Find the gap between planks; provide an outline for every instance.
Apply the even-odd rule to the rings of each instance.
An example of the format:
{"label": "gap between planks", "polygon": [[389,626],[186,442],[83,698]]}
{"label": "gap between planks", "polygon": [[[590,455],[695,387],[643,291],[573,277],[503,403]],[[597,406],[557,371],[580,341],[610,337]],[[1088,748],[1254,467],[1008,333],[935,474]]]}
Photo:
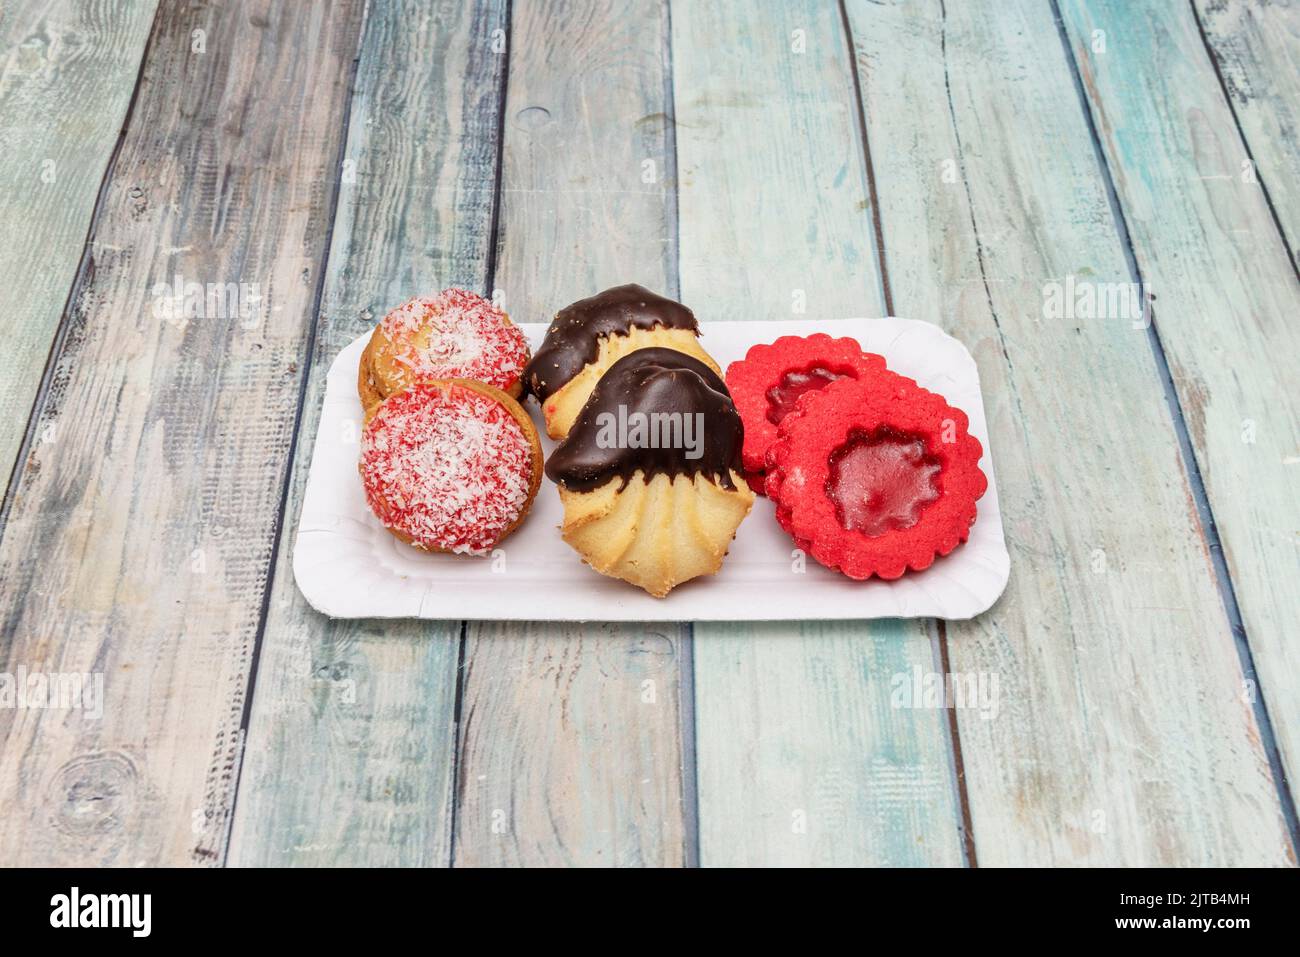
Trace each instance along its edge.
{"label": "gap between planks", "polygon": [[[338,208],[352,106],[362,45],[371,10],[371,1],[366,0],[358,26],[356,45],[350,66],[347,90],[341,114],[340,134],[322,256],[317,275],[302,359],[298,398],[290,434],[279,504],[272,534],[268,567],[250,659],[249,670],[239,729],[242,742],[246,742],[253,709],[261,655],[269,614],[276,569],[292,486],[304,409],[314,360],[321,305],[328,269]],[[222,867],[226,866],[230,841],[240,794],[245,751],[241,744],[232,783],[230,804],[226,810],[219,860]]]}
{"label": "gap between planks", "polygon": [[[681,804],[683,816],[683,861],[686,868],[699,868],[700,862],[699,793],[698,789],[696,707],[694,669],[695,631],[693,622],[681,622],[680,627],[681,652],[678,676],[679,733],[682,765],[681,785]],[[666,155],[669,159],[665,173],[672,186],[667,207],[668,229],[672,236],[674,249],[670,273],[671,287],[667,293],[670,298],[679,299],[681,286],[680,197],[676,126],[672,31],[672,0],[664,0],[663,57]]]}
{"label": "gap between planks", "polygon": [[[1172,418],[1180,454],[1186,468],[1199,524],[1206,540],[1217,586],[1245,678],[1256,687],[1253,711],[1294,852],[1300,852],[1300,822],[1297,818],[1296,804],[1287,779],[1262,686],[1257,673],[1247,633],[1207,491],[1156,321],[1154,306],[1147,302],[1147,339],[1154,357],[1164,395]],[[1051,0],[1053,17],[1089,133],[1091,143],[1132,281],[1141,289],[1145,287],[1126,216],[1100,136],[1058,0]],[[1236,131],[1253,165],[1254,159],[1193,3],[1189,2],[1206,54],[1219,81],[1220,92],[1233,115]],[[1260,173],[1256,173],[1281,243],[1286,247],[1286,236]]]}
{"label": "gap between planks", "polygon": [[[599,858],[616,847],[626,860],[691,862],[690,758],[680,750],[692,739],[682,705],[686,626],[665,622],[658,628],[548,623],[513,627],[471,622],[461,674],[463,718],[456,758],[457,798],[454,867],[501,860]],[[532,5],[511,10],[509,72],[500,176],[496,282],[513,307],[539,316],[620,280],[637,279],[672,296],[676,285],[675,251],[662,246],[675,240],[671,187],[628,190],[617,158],[658,156],[661,176],[672,176],[673,148],[665,127],[666,4],[592,3],[578,6]],[[633,662],[620,656],[647,640],[672,643],[677,657],[663,666],[676,712],[647,721],[630,712],[606,714],[623,693],[597,670],[603,654],[620,654],[619,671]],[[538,259],[534,231],[554,230],[562,247],[580,249],[614,220],[629,242],[590,248],[564,279]],[[540,717],[556,720],[555,754],[509,746],[514,735]],[[571,136],[589,146],[576,150],[555,125],[531,130],[514,122],[518,108],[544,104],[560,123],[577,123]],[[512,839],[489,838],[480,818],[493,787],[496,801],[511,800]],[[594,197],[590,205],[531,196],[552,184],[582,184],[581,192]],[[653,128],[635,127],[653,154],[628,153],[622,126],[641,114],[657,121]],[[549,691],[532,671],[548,660],[575,682],[562,692]],[[567,762],[577,760],[596,777],[574,786],[563,771]],[[650,774],[639,785],[619,772],[630,770],[617,754],[642,754],[631,762]],[[600,727],[604,753],[582,759],[582,741]],[[611,89],[595,98],[581,73],[589,65]],[[512,674],[520,674],[522,701],[503,692]],[[579,807],[595,812],[611,829],[582,822]],[[651,777],[657,782],[652,800],[639,795]],[[589,723],[568,724],[574,714],[588,714]],[[555,61],[577,63],[577,69],[556,70]],[[602,158],[599,167],[584,167],[588,156]]]}
{"label": "gap between planks", "polygon": [[[144,71],[151,54],[160,7],[156,5],[144,44],[128,104],[116,139],[103,172],[83,242],[83,249],[78,266],[71,280],[59,320],[49,349],[39,385],[30,410],[23,438],[16,453],[0,505],[0,539],[3,538],[23,467],[29,456],[41,414],[46,405],[54,371],[68,334],[74,294],[80,289],[91,262],[92,242],[100,221],[108,188],[114,177],[121,150],[135,111]],[[4,10],[0,6],[0,18]]]}
{"label": "gap between planks", "polygon": [[[1254,171],[1260,189],[1281,242],[1286,249],[1295,275],[1300,279],[1300,264],[1292,254],[1284,227],[1259,165],[1256,160],[1238,114],[1236,105],[1228,90],[1219,59],[1210,42],[1194,0],[1188,0],[1192,17],[1208,59],[1218,82],[1221,94],[1232,117],[1237,134]],[[1053,0],[1054,11],[1057,15],[1058,28],[1064,30],[1057,1]],[[1072,65],[1078,81],[1077,64],[1071,59]],[[1100,149],[1094,129],[1094,144]],[[1294,841],[1298,835],[1293,826],[1292,835]],[[1292,823],[1294,826],[1294,807],[1292,807]]]}
{"label": "gap between planks", "polygon": [[[884,238],[876,176],[872,157],[857,51],[845,0],[838,0],[841,29],[847,48],[859,132],[872,215],[872,224],[882,298],[887,316],[895,315]],[[964,865],[971,868],[979,867],[968,793],[966,788],[959,730],[954,700],[944,709],[951,786],[956,797],[957,825]],[[945,621],[934,618],[930,632],[933,661],[939,674],[950,674],[950,666]]]}
{"label": "gap between planks", "polygon": [[[493,205],[490,219],[484,291],[489,298],[493,298],[499,254],[501,200],[503,191],[504,143],[512,46],[513,0],[505,0],[503,62],[497,110],[497,136],[492,201]],[[458,816],[463,791],[461,784],[463,733],[463,711],[467,657],[469,621],[460,621],[453,698],[453,752],[451,758],[451,772],[452,793],[449,810],[447,868],[455,868]]]}

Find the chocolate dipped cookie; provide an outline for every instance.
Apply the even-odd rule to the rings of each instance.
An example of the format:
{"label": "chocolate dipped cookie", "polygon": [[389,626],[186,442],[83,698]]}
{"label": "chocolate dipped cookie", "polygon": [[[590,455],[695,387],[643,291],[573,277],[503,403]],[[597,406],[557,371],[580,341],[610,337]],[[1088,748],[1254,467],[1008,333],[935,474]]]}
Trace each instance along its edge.
{"label": "chocolate dipped cookie", "polygon": [[738,527],[756,498],[740,472],[744,429],[725,384],[714,369],[697,358],[667,347],[639,349],[614,361],[592,389],[565,440],[551,456],[544,471],[557,484],[564,509],[562,536],[596,572],[628,581],[661,598],[682,582],[718,571]]}
{"label": "chocolate dipped cookie", "polygon": [[542,344],[524,371],[524,388],[540,402],[549,436],[556,439],[565,438],[600,378],[621,358],[640,349],[662,347],[694,357],[716,373],[721,369],[698,343],[699,328],[694,315],[687,307],[633,283],[615,287],[565,307],[554,318]]}

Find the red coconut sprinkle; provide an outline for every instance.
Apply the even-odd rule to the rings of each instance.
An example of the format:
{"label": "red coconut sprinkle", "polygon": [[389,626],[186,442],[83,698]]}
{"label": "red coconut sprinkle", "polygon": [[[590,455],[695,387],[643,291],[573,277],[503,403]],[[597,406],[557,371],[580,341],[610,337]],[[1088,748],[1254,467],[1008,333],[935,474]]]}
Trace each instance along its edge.
{"label": "red coconut sprinkle", "polygon": [[744,359],[731,363],[726,372],[726,384],[744,424],[745,436],[742,455],[745,468],[750,473],[762,473],[768,448],[777,439],[779,423],[791,412],[802,395],[822,389],[841,378],[869,378],[885,369],[885,360],[876,354],[864,353],[856,339],[834,338],[823,333],[808,336],[784,336],[769,344],[759,344],[750,348]]}
{"label": "red coconut sprinkle", "polygon": [[[509,322],[504,312],[478,294],[454,288],[443,291],[438,296],[415,298],[389,312],[379,324],[392,346],[392,360],[410,370],[409,382],[433,379],[465,378],[487,383],[506,391],[519,380],[529,355],[527,342],[521,330]],[[431,330],[427,347],[416,348],[417,333],[427,324]]]}
{"label": "red coconut sprinkle", "polygon": [[967,540],[976,515],[976,502],[987,489],[987,479],[978,466],[983,446],[969,433],[967,415],[909,379],[885,371],[867,380],[841,379],[799,398],[794,411],[785,416],[767,456],[766,494],[775,501],[777,519],[801,548],[825,565],[855,579],[896,579],[910,569],[920,572]]}
{"label": "red coconut sprinkle", "polygon": [[531,444],[516,420],[500,402],[465,387],[418,384],[386,400],[363,430],[361,458],[363,482],[368,503],[385,526],[408,535],[418,547],[484,555],[498,542],[503,532],[516,521],[529,496],[533,462]]}

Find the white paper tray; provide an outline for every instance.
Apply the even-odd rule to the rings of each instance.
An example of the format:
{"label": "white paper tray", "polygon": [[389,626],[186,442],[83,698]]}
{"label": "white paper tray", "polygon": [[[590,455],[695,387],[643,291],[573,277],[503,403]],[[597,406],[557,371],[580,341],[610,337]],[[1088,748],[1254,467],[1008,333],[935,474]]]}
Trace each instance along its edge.
{"label": "white paper tray", "polygon": [[[557,528],[563,516],[557,491],[545,477],[527,521],[503,544],[496,560],[427,554],[398,541],[381,526],[366,504],[357,467],[362,414],[356,390],[358,364],[368,333],[343,350],[331,367],[293,555],[294,578],[310,605],[328,616],[343,618],[654,621],[860,619],[887,617],[971,618],[990,608],[1006,587],[1009,569],[976,364],[964,346],[934,325],[916,320],[887,318],[816,321],[704,323],[701,343],[724,369],[756,343],[815,332],[856,338],[865,350],[884,355],[890,368],[939,393],[968,414],[970,431],[985,448],[980,464],[989,481],[969,541],[922,573],[909,573],[896,581],[853,581],[821,566],[811,557],[796,563],[792,541],[775,521],[772,502],[761,496],[740,529],[720,573],[681,585],[665,599],[655,599],[627,583],[596,574],[561,540]],[[521,324],[535,350],[545,333],[545,324]],[[546,438],[537,404],[529,402],[547,457],[555,444]]]}

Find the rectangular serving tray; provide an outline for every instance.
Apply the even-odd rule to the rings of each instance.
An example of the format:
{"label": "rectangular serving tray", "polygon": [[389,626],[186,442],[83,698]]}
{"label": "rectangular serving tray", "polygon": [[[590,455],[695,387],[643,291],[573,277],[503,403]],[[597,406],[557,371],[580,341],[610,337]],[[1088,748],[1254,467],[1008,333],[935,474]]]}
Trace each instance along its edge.
{"label": "rectangular serving tray", "polygon": [[[811,321],[704,323],[700,342],[724,369],[756,343],[816,332],[856,338],[865,350],[883,355],[890,368],[939,393],[968,414],[970,431],[984,445],[981,467],[989,479],[969,541],[922,573],[909,573],[896,581],[852,581],[801,555],[774,518],[772,502],[760,496],[741,527],[720,573],[681,585],[664,599],[655,599],[627,583],[596,574],[559,537],[562,512],[555,486],[545,477],[529,516],[492,558],[427,554],[398,541],[381,526],[366,504],[357,467],[362,414],[356,389],[358,363],[369,334],[360,337],[340,353],[331,366],[294,549],[293,564],[297,584],[314,609],[335,618],[659,621],[865,619],[888,617],[972,618],[991,607],[1007,585],[1009,568],[976,363],[963,345],[929,322],[896,318]],[[535,350],[545,333],[545,324],[520,324]],[[528,402],[548,456],[555,443],[546,438],[537,404]]]}

